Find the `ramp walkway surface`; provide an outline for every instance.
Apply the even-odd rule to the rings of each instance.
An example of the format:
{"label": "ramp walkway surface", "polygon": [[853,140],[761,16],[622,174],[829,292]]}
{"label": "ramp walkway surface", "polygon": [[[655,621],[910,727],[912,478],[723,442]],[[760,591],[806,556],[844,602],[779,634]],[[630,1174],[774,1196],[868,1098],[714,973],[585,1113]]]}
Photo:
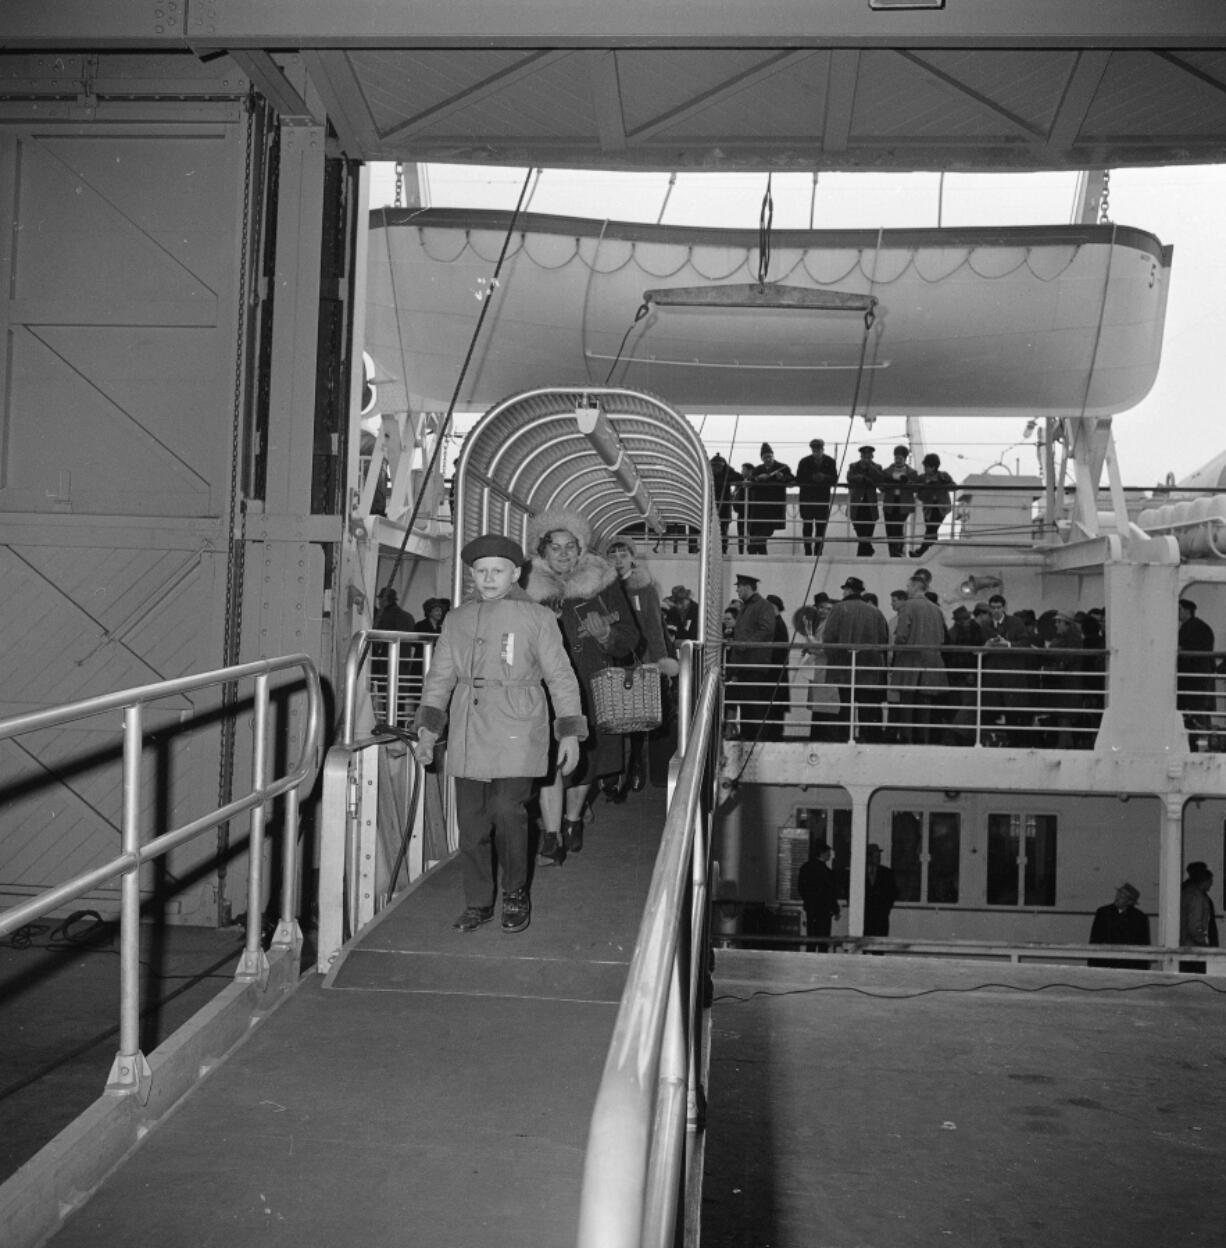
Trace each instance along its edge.
{"label": "ramp walkway surface", "polygon": [[246,1245],[327,1248],[379,1245],[496,1245],[507,1248],[574,1245],[583,1157],[591,1112],[665,819],[663,790],[648,789],[616,807],[599,799],[583,853],[535,874],[532,926],[517,935],[502,934],[496,921],[466,935],[449,926],[463,906],[458,862],[450,861],[420,879],[367,929],[325,981],[312,975],[206,1078],[48,1242],[57,1248],[155,1244],[162,1248],[242,1248]]}

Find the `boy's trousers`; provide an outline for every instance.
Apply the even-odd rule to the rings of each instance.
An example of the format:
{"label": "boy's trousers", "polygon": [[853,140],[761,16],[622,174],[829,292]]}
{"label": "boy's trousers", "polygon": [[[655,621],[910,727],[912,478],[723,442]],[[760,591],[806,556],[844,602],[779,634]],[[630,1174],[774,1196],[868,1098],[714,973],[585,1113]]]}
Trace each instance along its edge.
{"label": "boy's trousers", "polygon": [[455,782],[460,855],[462,866],[466,906],[488,907],[494,904],[497,892],[496,870],[500,868],[502,892],[510,894],[528,884],[528,820],[526,806],[533,794],[535,782],[532,777],[512,777],[482,780],[458,777]]}

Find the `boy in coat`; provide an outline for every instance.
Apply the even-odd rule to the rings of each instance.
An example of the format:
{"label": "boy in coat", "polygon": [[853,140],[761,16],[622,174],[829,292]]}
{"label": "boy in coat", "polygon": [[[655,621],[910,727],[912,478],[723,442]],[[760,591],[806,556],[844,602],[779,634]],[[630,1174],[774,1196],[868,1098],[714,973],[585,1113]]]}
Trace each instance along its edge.
{"label": "boy in coat", "polygon": [[547,771],[550,715],[546,686],[553,706],[559,769],[565,774],[574,769],[579,757],[579,741],[588,735],[578,684],[552,611],[530,600],[517,582],[526,559],[515,541],[500,535],[484,535],[467,544],[460,554],[475,579],[473,595],[446,617],[426,679],[415,723],[418,738],[413,753],[426,766],[449,720],[448,767],[455,783],[466,908],[453,924],[457,931],[470,932],[493,918],[498,866],[502,876],[501,926],[504,932],[520,932],[529,925],[527,804],[533,795],[534,779]]}

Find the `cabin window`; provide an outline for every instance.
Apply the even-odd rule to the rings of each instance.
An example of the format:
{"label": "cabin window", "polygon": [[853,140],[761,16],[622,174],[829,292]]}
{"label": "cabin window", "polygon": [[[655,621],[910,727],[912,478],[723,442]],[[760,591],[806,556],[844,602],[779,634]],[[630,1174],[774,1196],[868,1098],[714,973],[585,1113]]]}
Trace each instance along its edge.
{"label": "cabin window", "polygon": [[988,815],[987,904],[1001,906],[1054,906],[1056,901],[1056,877],[1057,819],[1056,815],[997,813]]}
{"label": "cabin window", "polygon": [[950,811],[916,811],[896,810],[891,815],[890,866],[894,874],[900,900],[936,904],[956,904],[959,896],[960,814]]}

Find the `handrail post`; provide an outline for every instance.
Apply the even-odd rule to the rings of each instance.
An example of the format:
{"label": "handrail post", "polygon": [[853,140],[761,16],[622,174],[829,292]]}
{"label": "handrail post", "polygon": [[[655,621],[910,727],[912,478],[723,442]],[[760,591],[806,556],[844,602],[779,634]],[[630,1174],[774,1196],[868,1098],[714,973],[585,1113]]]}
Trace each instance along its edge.
{"label": "handrail post", "polygon": [[282,862],[282,876],[279,921],[271,943],[273,948],[300,948],[302,944],[301,928],[297,920],[299,884],[299,864],[298,841],[300,796],[298,787],[293,787],[285,793]]}
{"label": "handrail post", "polygon": [[127,1094],[135,1092],[143,1103],[148,1100],[152,1072],[139,1046],[140,986],[140,802],[143,725],[142,707],[138,704],[125,707],[123,713],[122,854],[131,864],[121,880],[120,939],[120,1045],[107,1080],[106,1091]]}
{"label": "handrail post", "polygon": [[[248,849],[249,865],[245,948],[235,973],[235,980],[256,981],[263,987],[267,981],[269,966],[262,944],[263,855],[267,809],[266,801],[259,801],[251,809]],[[255,676],[253,706],[253,767],[252,788],[254,793],[262,793],[267,783],[267,726],[269,703],[269,678],[266,672]]]}

